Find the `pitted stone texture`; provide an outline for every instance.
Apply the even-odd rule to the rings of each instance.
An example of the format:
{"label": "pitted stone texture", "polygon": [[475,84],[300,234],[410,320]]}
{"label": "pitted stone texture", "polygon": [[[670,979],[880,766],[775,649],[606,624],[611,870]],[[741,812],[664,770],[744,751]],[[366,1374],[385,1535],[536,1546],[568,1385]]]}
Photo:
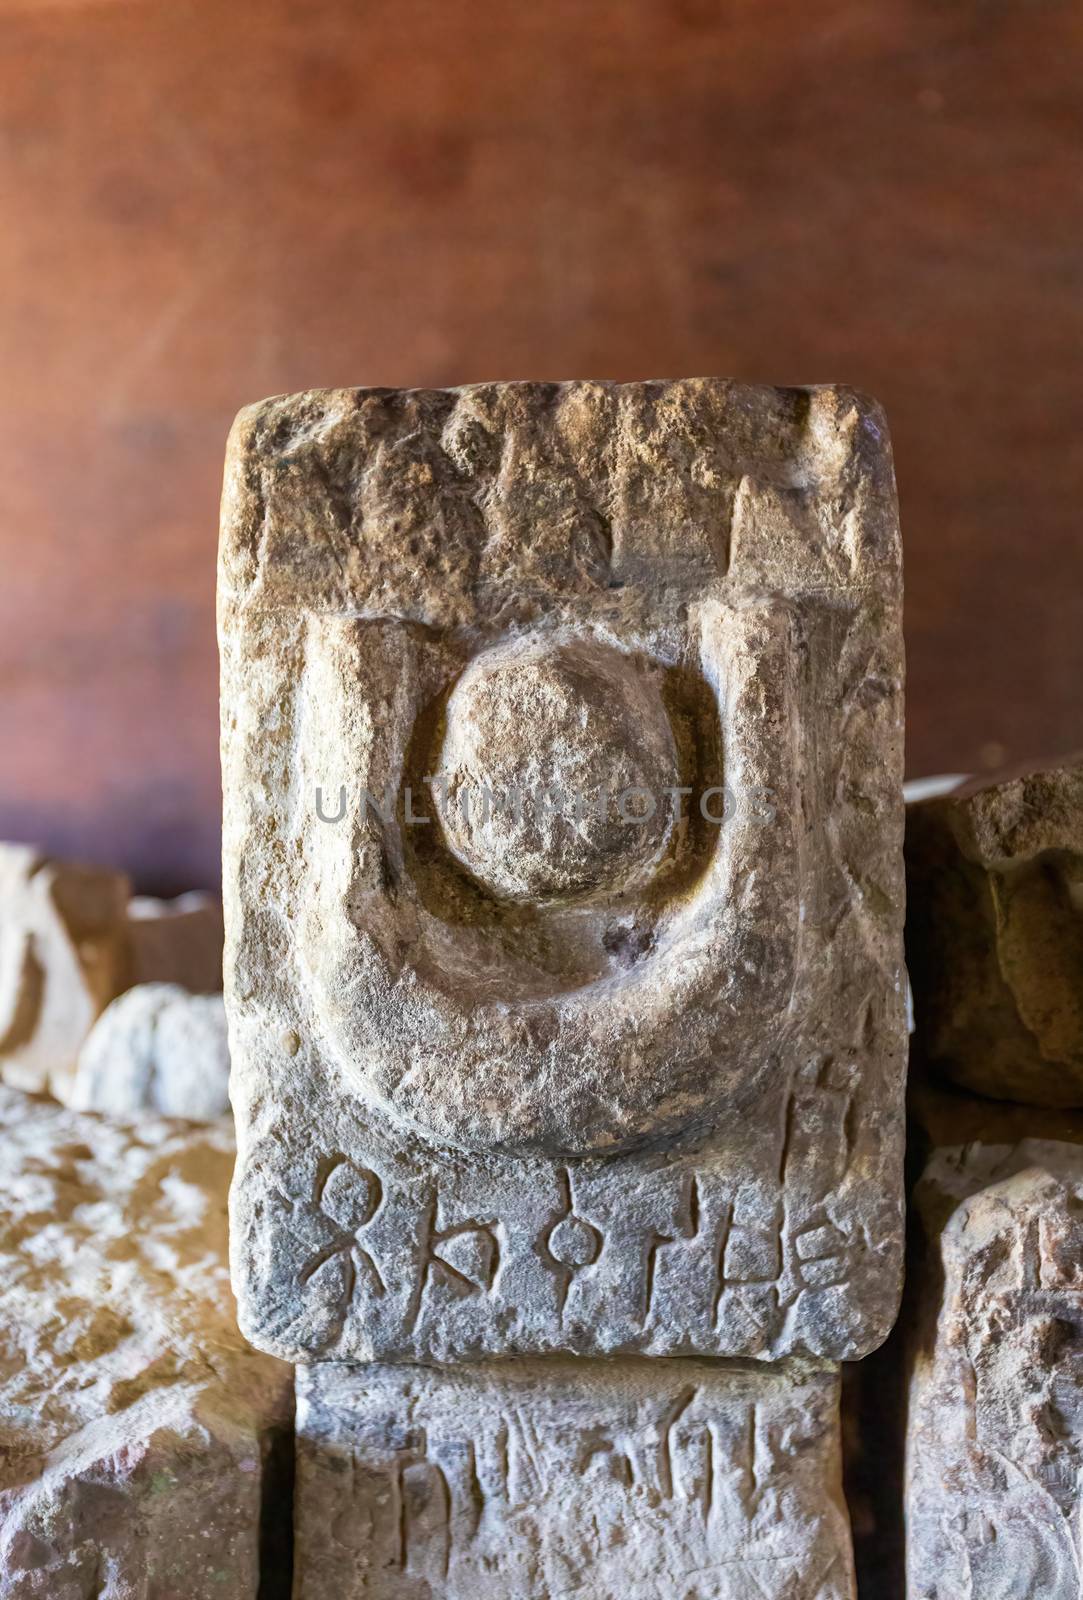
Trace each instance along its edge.
{"label": "pitted stone texture", "polygon": [[150,983],[177,983],[195,995],[221,993],[223,934],[221,903],[212,895],[200,892],[191,892],[170,900],[139,896],[132,899],[128,906],[129,963],[127,977],[129,987]]}
{"label": "pitted stone texture", "polygon": [[[261,1346],[297,1359],[453,1359],[556,1352],[855,1357],[882,1339],[896,1310],[901,1260],[901,1103],[904,1039],[901,951],[901,676],[899,543],[889,451],[878,408],[845,390],[777,391],[704,380],[662,384],[493,385],[451,392],[329,391],[266,402],[238,418],[227,463],[220,567],[228,1005],[242,1158],[234,1196],[234,1260],[244,1328]],[[461,815],[458,793],[488,779],[501,791],[521,774],[528,789],[687,788],[679,821],[666,797],[649,820],[624,824],[605,804],[581,817]]]}
{"label": "pitted stone texture", "polygon": [[566,1595],[581,1600],[691,1600],[853,1600],[849,1530],[840,1485],[837,1374],[825,1369],[731,1367],[683,1361],[572,1362],[559,1359],[438,1371],[418,1368],[322,1366],[298,1370],[297,1600],[416,1600],[429,1595],[446,1600],[549,1600]]}
{"label": "pitted stone texture", "polygon": [[[231,1133],[145,1119],[131,1129],[4,1090],[0,1094],[0,1586],[5,1600],[128,1600],[176,1595],[195,1600],[255,1600],[259,1588],[260,1516],[289,1442],[292,1373],[285,1365],[248,1348],[237,1331],[226,1263],[226,1196],[233,1160]],[[262,1594],[285,1594],[270,1570]],[[272,1520],[289,1519],[288,1502],[281,1503]]]}
{"label": "pitted stone texture", "polygon": [[907,1449],[908,1600],[1077,1600],[1083,1589],[1080,1537],[1083,1480],[1083,1149],[1078,1144],[1033,1140],[1013,1146],[969,1144],[936,1152],[914,1195],[927,1241],[926,1261],[916,1281],[921,1334],[911,1379]]}
{"label": "pitted stone texture", "polygon": [[229,1115],[228,1085],[230,1064],[224,1005],[221,995],[194,995],[175,984],[144,984],[129,990],[111,1003],[94,1026],[80,1052],[69,1101],[73,1108],[121,1116],[144,1111],[205,1122]]}
{"label": "pitted stone texture", "polygon": [[907,864],[910,892],[908,951],[918,1022],[928,1057],[960,1084],[989,1096],[1047,1106],[1083,1106],[1083,756],[1052,767],[985,785],[969,784],[950,795],[911,807],[907,823]]}
{"label": "pitted stone texture", "polygon": [[675,823],[675,807],[667,791],[678,784],[679,764],[673,733],[657,686],[617,650],[557,640],[514,642],[483,653],[465,672],[450,696],[438,771],[442,826],[455,855],[485,886],[510,899],[527,901],[576,896],[630,886],[656,868]]}
{"label": "pitted stone texture", "polygon": [[126,914],[129,890],[127,879],[120,873],[51,860],[26,845],[4,844],[0,846],[0,1078],[29,1092],[48,1090],[61,1100],[67,1098],[79,1048],[100,1011],[125,986],[128,956]]}

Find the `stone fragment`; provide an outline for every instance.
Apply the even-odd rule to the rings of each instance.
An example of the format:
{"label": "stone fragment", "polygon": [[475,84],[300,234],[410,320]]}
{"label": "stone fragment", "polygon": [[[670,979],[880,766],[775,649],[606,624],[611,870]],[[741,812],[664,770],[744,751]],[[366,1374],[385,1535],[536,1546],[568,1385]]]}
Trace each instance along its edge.
{"label": "stone fragment", "polygon": [[191,892],[170,900],[139,896],[131,898],[128,908],[129,965],[127,976],[129,986],[151,983],[177,983],[194,994],[217,993],[222,990],[222,957],[223,935],[221,903],[211,894]]}
{"label": "stone fragment", "polygon": [[265,1588],[259,1590],[261,1517],[274,1529],[289,1521],[288,1502],[271,1503],[290,1453],[291,1371],[283,1364],[248,1348],[238,1332],[228,1277],[226,1196],[233,1160],[231,1132],[225,1125],[201,1130],[150,1118],[128,1128],[0,1088],[0,1591],[6,1600],[228,1600],[287,1595],[288,1552],[265,1544]]}
{"label": "stone fragment", "polygon": [[907,820],[908,923],[907,948],[918,1024],[928,1058],[960,1084],[989,1096],[1051,1106],[1083,1106],[1083,757],[985,785],[973,782],[947,796],[910,807]]}
{"label": "stone fragment", "polygon": [[809,1366],[751,1367],[689,1361],[604,1363],[556,1358],[439,1370],[414,1367],[322,1365],[298,1370],[297,1600],[509,1600],[547,1600],[566,1595],[588,1600],[692,1600],[851,1600],[854,1594],[848,1522],[841,1494],[837,1371]]}
{"label": "stone fragment", "polygon": [[125,911],[130,890],[122,873],[51,860],[26,845],[0,844],[0,1078],[27,1091],[50,1090],[58,1099],[66,1098],[79,1049],[97,1015],[125,984],[127,952]]}
{"label": "stone fragment", "polygon": [[[913,1371],[924,1371],[937,1337],[936,1324],[944,1273],[939,1259],[941,1214],[933,1219],[928,1240],[914,1206],[910,1206],[910,1256],[906,1291],[900,1316],[886,1344],[870,1356],[843,1368],[842,1419],[845,1491],[852,1525],[859,1595],[875,1600],[903,1600],[906,1578],[906,1500],[904,1487],[908,1394]],[[946,1151],[957,1154],[968,1145],[1013,1147],[1028,1139],[1083,1146],[1083,1112],[1051,1108],[1037,1108],[976,1096],[961,1090],[931,1070],[922,1058],[920,1033],[912,1042],[908,1089],[908,1164],[916,1178]],[[984,1600],[976,1586],[966,1600]],[[937,1600],[946,1600],[957,1591],[947,1588]]]}
{"label": "stone fragment", "polygon": [[914,1275],[917,1325],[909,1399],[906,1502],[908,1600],[1077,1600],[1083,1589],[1080,1531],[1083,1511],[1083,1145],[1060,1141],[1026,1140],[1014,1145],[965,1144],[936,1150],[917,1188],[915,1200],[926,1242],[925,1259]]}
{"label": "stone fragment", "polygon": [[196,995],[177,985],[155,983],[132,988],[112,1002],[98,1019],[81,1049],[69,1100],[73,1108],[122,1116],[147,1110],[167,1116],[206,1121],[229,1115],[229,1054],[224,1005],[221,995]]}
{"label": "stone fragment", "polygon": [[896,1311],[900,1275],[903,1064],[900,557],[889,447],[879,408],[845,389],[782,391],[702,380],[651,384],[489,385],[449,392],[326,391],[270,401],[241,413],[228,450],[220,569],[228,1001],[242,1156],[232,1204],[242,1326],[260,1346],[293,1358],[445,1360],[559,1352],[855,1357],[882,1340]]}

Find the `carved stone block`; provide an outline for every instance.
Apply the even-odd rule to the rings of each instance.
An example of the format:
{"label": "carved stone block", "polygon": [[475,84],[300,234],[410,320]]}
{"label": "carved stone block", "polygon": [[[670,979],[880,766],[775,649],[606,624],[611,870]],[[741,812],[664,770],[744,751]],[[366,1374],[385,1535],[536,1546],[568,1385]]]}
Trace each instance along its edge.
{"label": "carved stone block", "polygon": [[75,1070],[77,1053],[98,1014],[125,985],[128,954],[126,920],[129,886],[126,877],[118,872],[51,860],[26,845],[4,844],[0,846],[0,1078],[28,1092],[51,1091],[58,1099],[66,1099]]}
{"label": "carved stone block", "polygon": [[928,1244],[925,1266],[916,1281],[920,1335],[910,1383],[906,1506],[908,1600],[935,1600],[972,1595],[985,1600],[1077,1600],[1083,1588],[1080,1533],[1083,1487],[1083,1147],[1075,1144],[1030,1139],[1014,1146],[969,1144],[936,1152],[914,1195]]}
{"label": "carved stone block", "polygon": [[94,1025],[79,1054],[68,1103],[76,1109],[122,1116],[146,1112],[207,1122],[229,1114],[229,1054],[224,1006],[220,995],[191,993],[177,984],[149,983],[133,987],[112,1002]]}
{"label": "carved stone block", "polygon": [[854,1593],[848,1523],[841,1493],[837,1373],[810,1367],[734,1367],[685,1361],[600,1363],[555,1359],[436,1369],[326,1365],[298,1370],[297,1600],[413,1600],[427,1594],[446,1600],[544,1600],[565,1595],[591,1600],[645,1600],[662,1594],[713,1600],[851,1600]]}
{"label": "carved stone block", "polygon": [[267,402],[240,414],[227,461],[220,573],[228,1003],[241,1160],[233,1197],[234,1260],[243,1327],[256,1344],[294,1359],[453,1359],[556,1352],[855,1357],[882,1339],[896,1310],[900,1273],[903,1020],[901,965],[901,679],[899,543],[889,448],[879,409],[847,390],[779,391],[700,380],[665,384],[494,385],[447,392],[327,391]]}
{"label": "carved stone block", "polygon": [[1083,1106],[1083,757],[983,785],[975,782],[950,795],[909,808],[906,847],[910,900],[907,940],[918,1022],[927,1056],[956,1081],[982,1094],[1047,1106]]}

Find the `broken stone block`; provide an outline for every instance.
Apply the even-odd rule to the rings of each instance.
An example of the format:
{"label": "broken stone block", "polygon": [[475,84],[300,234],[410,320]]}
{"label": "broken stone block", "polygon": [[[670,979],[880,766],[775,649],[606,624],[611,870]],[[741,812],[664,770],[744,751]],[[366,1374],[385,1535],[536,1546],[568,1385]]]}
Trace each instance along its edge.
{"label": "broken stone block", "polygon": [[449,1360],[558,1352],[853,1357],[880,1342],[894,1317],[900,1284],[903,1062],[900,555],[889,445],[879,408],[845,389],[786,391],[699,380],[648,384],[489,385],[448,392],[326,391],[270,401],[241,413],[228,450],[220,563],[228,1004],[242,1154],[232,1201],[238,1293],[244,1329],[262,1347],[297,1360]]}
{"label": "broken stone block", "polygon": [[948,795],[909,808],[907,822],[908,921],[907,944],[917,1022],[928,1058],[963,1086],[992,1097],[1052,1106],[1083,1106],[1083,757],[1041,771],[1014,776],[983,786],[976,781]]}
{"label": "broken stone block", "polygon": [[[928,1221],[928,1239],[915,1206],[911,1206],[907,1286],[900,1317],[885,1344],[875,1354],[843,1368],[842,1421],[845,1490],[851,1520],[859,1594],[872,1600],[903,1600],[905,1589],[907,1511],[904,1484],[908,1399],[913,1372],[925,1373],[937,1336],[937,1318],[943,1286],[940,1233],[945,1214],[941,1206]],[[1023,1106],[968,1094],[933,1072],[922,1059],[919,1034],[912,1052],[908,1076],[908,1164],[915,1179],[946,1150],[957,1156],[967,1145],[1013,1147],[1028,1139],[1083,1146],[1083,1112]],[[986,1600],[984,1589],[956,1590],[954,1580],[936,1595],[941,1600],[963,1593],[970,1600]],[[1009,1591],[1014,1600],[1029,1600],[1031,1590]]]}
{"label": "broken stone block", "polygon": [[111,1003],[98,1019],[81,1049],[69,1101],[73,1108],[122,1116],[146,1110],[168,1116],[207,1122],[229,1114],[229,1054],[224,1005],[221,995],[195,995],[175,984],[145,984],[127,991]]}
{"label": "broken stone block", "polygon": [[410,1600],[427,1594],[448,1600],[546,1600],[559,1595],[582,1595],[585,1600],[638,1600],[663,1594],[717,1600],[851,1600],[854,1594],[849,1532],[840,1479],[837,1370],[807,1366],[754,1367],[684,1361],[577,1361],[557,1358],[435,1370],[415,1367],[322,1365],[298,1370],[297,1600]]}
{"label": "broken stone block", "polygon": [[906,1497],[908,1600],[945,1600],[955,1596],[997,1600],[1078,1600],[1083,1583],[1080,1531],[1083,1500],[1083,1149],[1081,1144],[1035,1139],[1012,1145],[962,1144],[936,1151],[914,1194],[926,1243],[924,1263],[914,1276],[918,1332],[910,1381]]}
{"label": "broken stone block", "polygon": [[127,880],[121,873],[50,860],[28,846],[0,844],[0,1078],[31,1093],[47,1089],[59,1099],[66,1098],[80,1047],[97,1015],[125,984]]}
{"label": "broken stone block", "polygon": [[131,898],[128,908],[129,963],[127,977],[129,987],[150,983],[176,983],[194,994],[221,993],[223,933],[221,903],[211,894],[191,892],[170,900],[139,896]]}
{"label": "broken stone block", "polygon": [[[0,1088],[0,1587],[6,1600],[109,1600],[177,1596],[190,1600],[256,1600],[260,1579],[261,1517],[273,1531],[290,1517],[282,1477],[289,1470],[292,1373],[284,1364],[250,1349],[238,1333],[228,1277],[226,1194],[233,1163],[232,1132],[225,1126],[201,1129],[148,1118],[129,1128]],[[264,1543],[266,1595],[288,1594],[288,1551]]]}

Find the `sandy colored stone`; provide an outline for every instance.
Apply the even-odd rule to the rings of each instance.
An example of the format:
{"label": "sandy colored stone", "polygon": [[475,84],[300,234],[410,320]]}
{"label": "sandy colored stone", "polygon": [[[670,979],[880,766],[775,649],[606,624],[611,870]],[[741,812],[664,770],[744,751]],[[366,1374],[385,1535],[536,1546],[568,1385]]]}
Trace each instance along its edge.
{"label": "sandy colored stone", "polygon": [[[696,380],[642,385],[494,385],[446,392],[328,391],[269,401],[240,414],[227,457],[220,572],[225,820],[226,985],[241,1145],[232,1248],[243,1327],[263,1347],[297,1359],[453,1359],[556,1352],[855,1357],[882,1339],[896,1310],[900,1275],[903,1068],[900,555],[890,452],[879,408],[847,390],[782,391]],[[589,793],[586,812],[511,811],[517,779],[529,792]],[[659,788],[688,789],[679,816],[645,802]],[[502,801],[487,817],[479,797],[491,785]]]}
{"label": "sandy colored stone", "polygon": [[554,1359],[444,1370],[327,1364],[298,1370],[297,1600],[545,1600],[574,1595],[577,1600],[766,1600],[853,1600],[849,1531],[840,1482],[837,1372],[826,1369],[629,1360],[611,1363]]}
{"label": "sandy colored stone", "polygon": [[1083,1145],[1035,1139],[1012,1145],[964,1144],[936,1150],[914,1194],[926,1246],[913,1275],[917,1327],[909,1395],[906,1502],[908,1600],[1076,1600],[1083,1589],[1080,1536],[1083,1482]]}
{"label": "sandy colored stone", "polygon": [[[937,1321],[944,1284],[940,1231],[954,1204],[934,1198],[933,1211],[923,1219],[915,1205],[908,1205],[911,1235],[905,1296],[899,1319],[886,1343],[874,1354],[843,1369],[842,1418],[845,1489],[853,1534],[859,1594],[869,1600],[903,1600],[906,1582],[906,1496],[904,1486],[908,1399],[913,1374],[924,1372],[938,1337]],[[954,1162],[968,1145],[1013,1149],[1028,1139],[1083,1147],[1083,1111],[1024,1106],[967,1093],[933,1071],[922,1058],[920,1036],[915,1037],[908,1074],[908,1166],[914,1183],[947,1153]],[[946,1477],[954,1482],[954,1466],[945,1458],[932,1465],[927,1481],[933,1486],[937,1465],[945,1465]],[[984,1592],[977,1583],[972,1592],[961,1590],[965,1600],[980,1600]],[[958,1396],[946,1401],[954,1424]],[[934,1434],[937,1412],[931,1403],[929,1413]],[[950,1586],[937,1600],[958,1593]],[[958,1569],[952,1569],[952,1586],[958,1581]]]}
{"label": "sandy colored stone", "polygon": [[126,985],[126,911],[129,883],[122,873],[48,859],[29,846],[3,843],[0,847],[0,1078],[27,1091],[48,1090],[62,1100],[67,1096],[79,1048],[101,1010]]}
{"label": "sandy colored stone", "polygon": [[223,932],[221,902],[213,895],[195,891],[167,900],[141,896],[131,898],[128,907],[129,963],[127,977],[129,986],[151,983],[176,983],[195,994],[221,992]]}
{"label": "sandy colored stone", "polygon": [[[287,1366],[248,1348],[237,1330],[227,1268],[226,1194],[233,1162],[232,1135],[226,1127],[201,1129],[146,1117],[132,1127],[69,1111],[5,1088],[0,1091],[0,1586],[5,1600],[256,1600],[264,1500],[274,1495],[289,1444],[292,1374]],[[267,1544],[267,1595],[285,1595],[282,1541]],[[274,1503],[272,1522],[288,1516],[288,1502]]]}
{"label": "sandy colored stone", "polygon": [[166,1116],[206,1121],[229,1115],[229,1054],[224,1005],[221,996],[193,994],[178,985],[157,983],[135,986],[113,1001],[99,1017],[80,1051],[68,1102],[76,1109],[121,1116],[146,1110]]}
{"label": "sandy colored stone", "polygon": [[910,807],[907,822],[907,865],[910,905],[906,942],[917,1018],[927,1056],[963,1086],[993,1097],[1051,1106],[1083,1106],[1083,757],[988,784],[971,783],[950,795]]}

